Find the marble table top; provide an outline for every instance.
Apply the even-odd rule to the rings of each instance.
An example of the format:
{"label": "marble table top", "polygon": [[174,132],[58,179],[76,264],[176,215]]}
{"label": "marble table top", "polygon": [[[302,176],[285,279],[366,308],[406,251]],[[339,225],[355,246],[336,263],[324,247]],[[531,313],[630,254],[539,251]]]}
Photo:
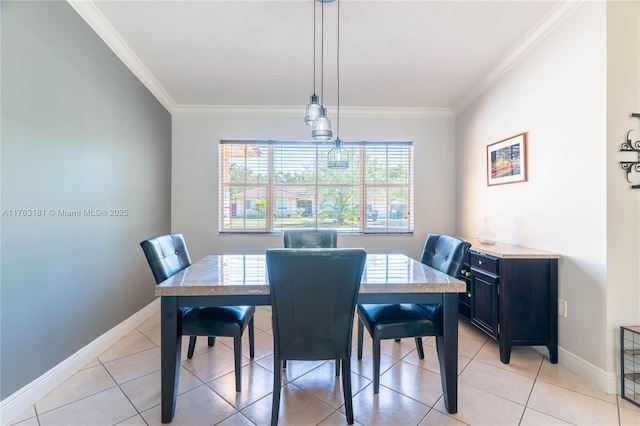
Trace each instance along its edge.
{"label": "marble table top", "polygon": [[[155,287],[155,296],[251,295],[269,295],[269,290],[265,255],[208,255]],[[464,282],[421,263],[416,260],[401,254],[367,254],[366,263],[361,282],[360,293],[445,293],[466,291],[466,286]]]}

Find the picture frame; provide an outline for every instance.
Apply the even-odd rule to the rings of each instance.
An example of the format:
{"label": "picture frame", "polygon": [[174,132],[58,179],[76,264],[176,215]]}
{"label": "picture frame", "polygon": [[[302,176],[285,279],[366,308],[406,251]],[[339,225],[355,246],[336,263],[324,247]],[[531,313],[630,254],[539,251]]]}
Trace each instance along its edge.
{"label": "picture frame", "polygon": [[487,185],[490,186],[522,182],[527,180],[526,142],[527,138],[526,132],[524,132],[496,142],[489,144],[486,149],[487,179]]}

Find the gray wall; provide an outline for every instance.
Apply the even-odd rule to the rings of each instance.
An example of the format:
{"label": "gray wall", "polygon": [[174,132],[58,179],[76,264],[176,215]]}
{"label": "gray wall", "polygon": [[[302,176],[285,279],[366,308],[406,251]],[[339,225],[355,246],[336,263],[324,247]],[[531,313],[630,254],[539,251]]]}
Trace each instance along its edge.
{"label": "gray wall", "polygon": [[[66,2],[23,2],[1,1],[2,121],[1,138],[1,252],[0,371],[0,398],[4,399],[153,301],[154,282],[139,245],[141,239],[170,231],[171,163],[171,116]],[[129,209],[125,217],[60,216],[57,209],[112,209]],[[44,209],[43,216],[15,217],[10,209]]]}

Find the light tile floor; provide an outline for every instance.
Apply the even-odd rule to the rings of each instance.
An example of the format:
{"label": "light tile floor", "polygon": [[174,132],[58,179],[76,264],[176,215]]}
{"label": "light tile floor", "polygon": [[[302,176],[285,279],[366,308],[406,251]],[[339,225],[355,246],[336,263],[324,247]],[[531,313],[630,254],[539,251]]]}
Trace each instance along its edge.
{"label": "light tile floor", "polygon": [[[461,319],[459,326],[459,377],[458,414],[448,415],[444,407],[436,353],[433,338],[425,339],[425,360],[417,358],[413,339],[403,339],[400,343],[385,340],[382,349],[380,394],[374,395],[372,389],[371,340],[366,339],[363,361],[357,361],[355,345],[352,356],[352,384],[356,425],[640,425],[640,409],[617,396],[604,393],[529,347],[514,347],[509,365],[500,363],[497,343]],[[12,422],[16,425],[160,425],[160,338],[159,315],[157,313]],[[215,347],[207,347],[206,338],[199,338],[194,358],[186,360],[187,338],[183,342],[183,357],[174,425],[266,425],[270,422],[272,378],[272,339],[269,307],[257,307],[255,319],[255,358],[250,361],[245,334],[242,393],[235,393],[232,339],[218,338]],[[345,425],[340,379],[334,377],[334,361],[322,362],[290,362],[284,372],[279,423],[289,425]]]}

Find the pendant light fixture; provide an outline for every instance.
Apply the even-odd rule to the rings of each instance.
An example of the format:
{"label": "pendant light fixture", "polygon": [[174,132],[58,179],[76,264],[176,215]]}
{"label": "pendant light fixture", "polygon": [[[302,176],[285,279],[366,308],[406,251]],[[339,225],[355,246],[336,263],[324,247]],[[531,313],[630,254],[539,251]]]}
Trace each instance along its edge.
{"label": "pendant light fixture", "polygon": [[314,122],[319,118],[321,105],[319,104],[319,100],[316,94],[316,2],[317,1],[313,0],[313,20],[314,18],[313,27],[313,93],[310,99],[310,103],[307,105],[304,120],[305,125],[309,126],[313,126]]}
{"label": "pendant light fixture", "polygon": [[336,61],[337,67],[337,110],[336,133],[336,137],[333,148],[328,152],[328,167],[332,169],[346,169],[349,165],[349,152],[344,147],[344,142],[339,138],[340,122],[340,41],[340,0],[337,0],[337,57]]}
{"label": "pendant light fixture", "polygon": [[[332,136],[331,123],[327,116],[326,108],[320,104],[319,115],[317,119],[313,122],[312,139],[317,140],[331,140]],[[320,101],[324,102],[324,1],[318,0],[322,3],[321,12],[321,87],[321,97]]]}

